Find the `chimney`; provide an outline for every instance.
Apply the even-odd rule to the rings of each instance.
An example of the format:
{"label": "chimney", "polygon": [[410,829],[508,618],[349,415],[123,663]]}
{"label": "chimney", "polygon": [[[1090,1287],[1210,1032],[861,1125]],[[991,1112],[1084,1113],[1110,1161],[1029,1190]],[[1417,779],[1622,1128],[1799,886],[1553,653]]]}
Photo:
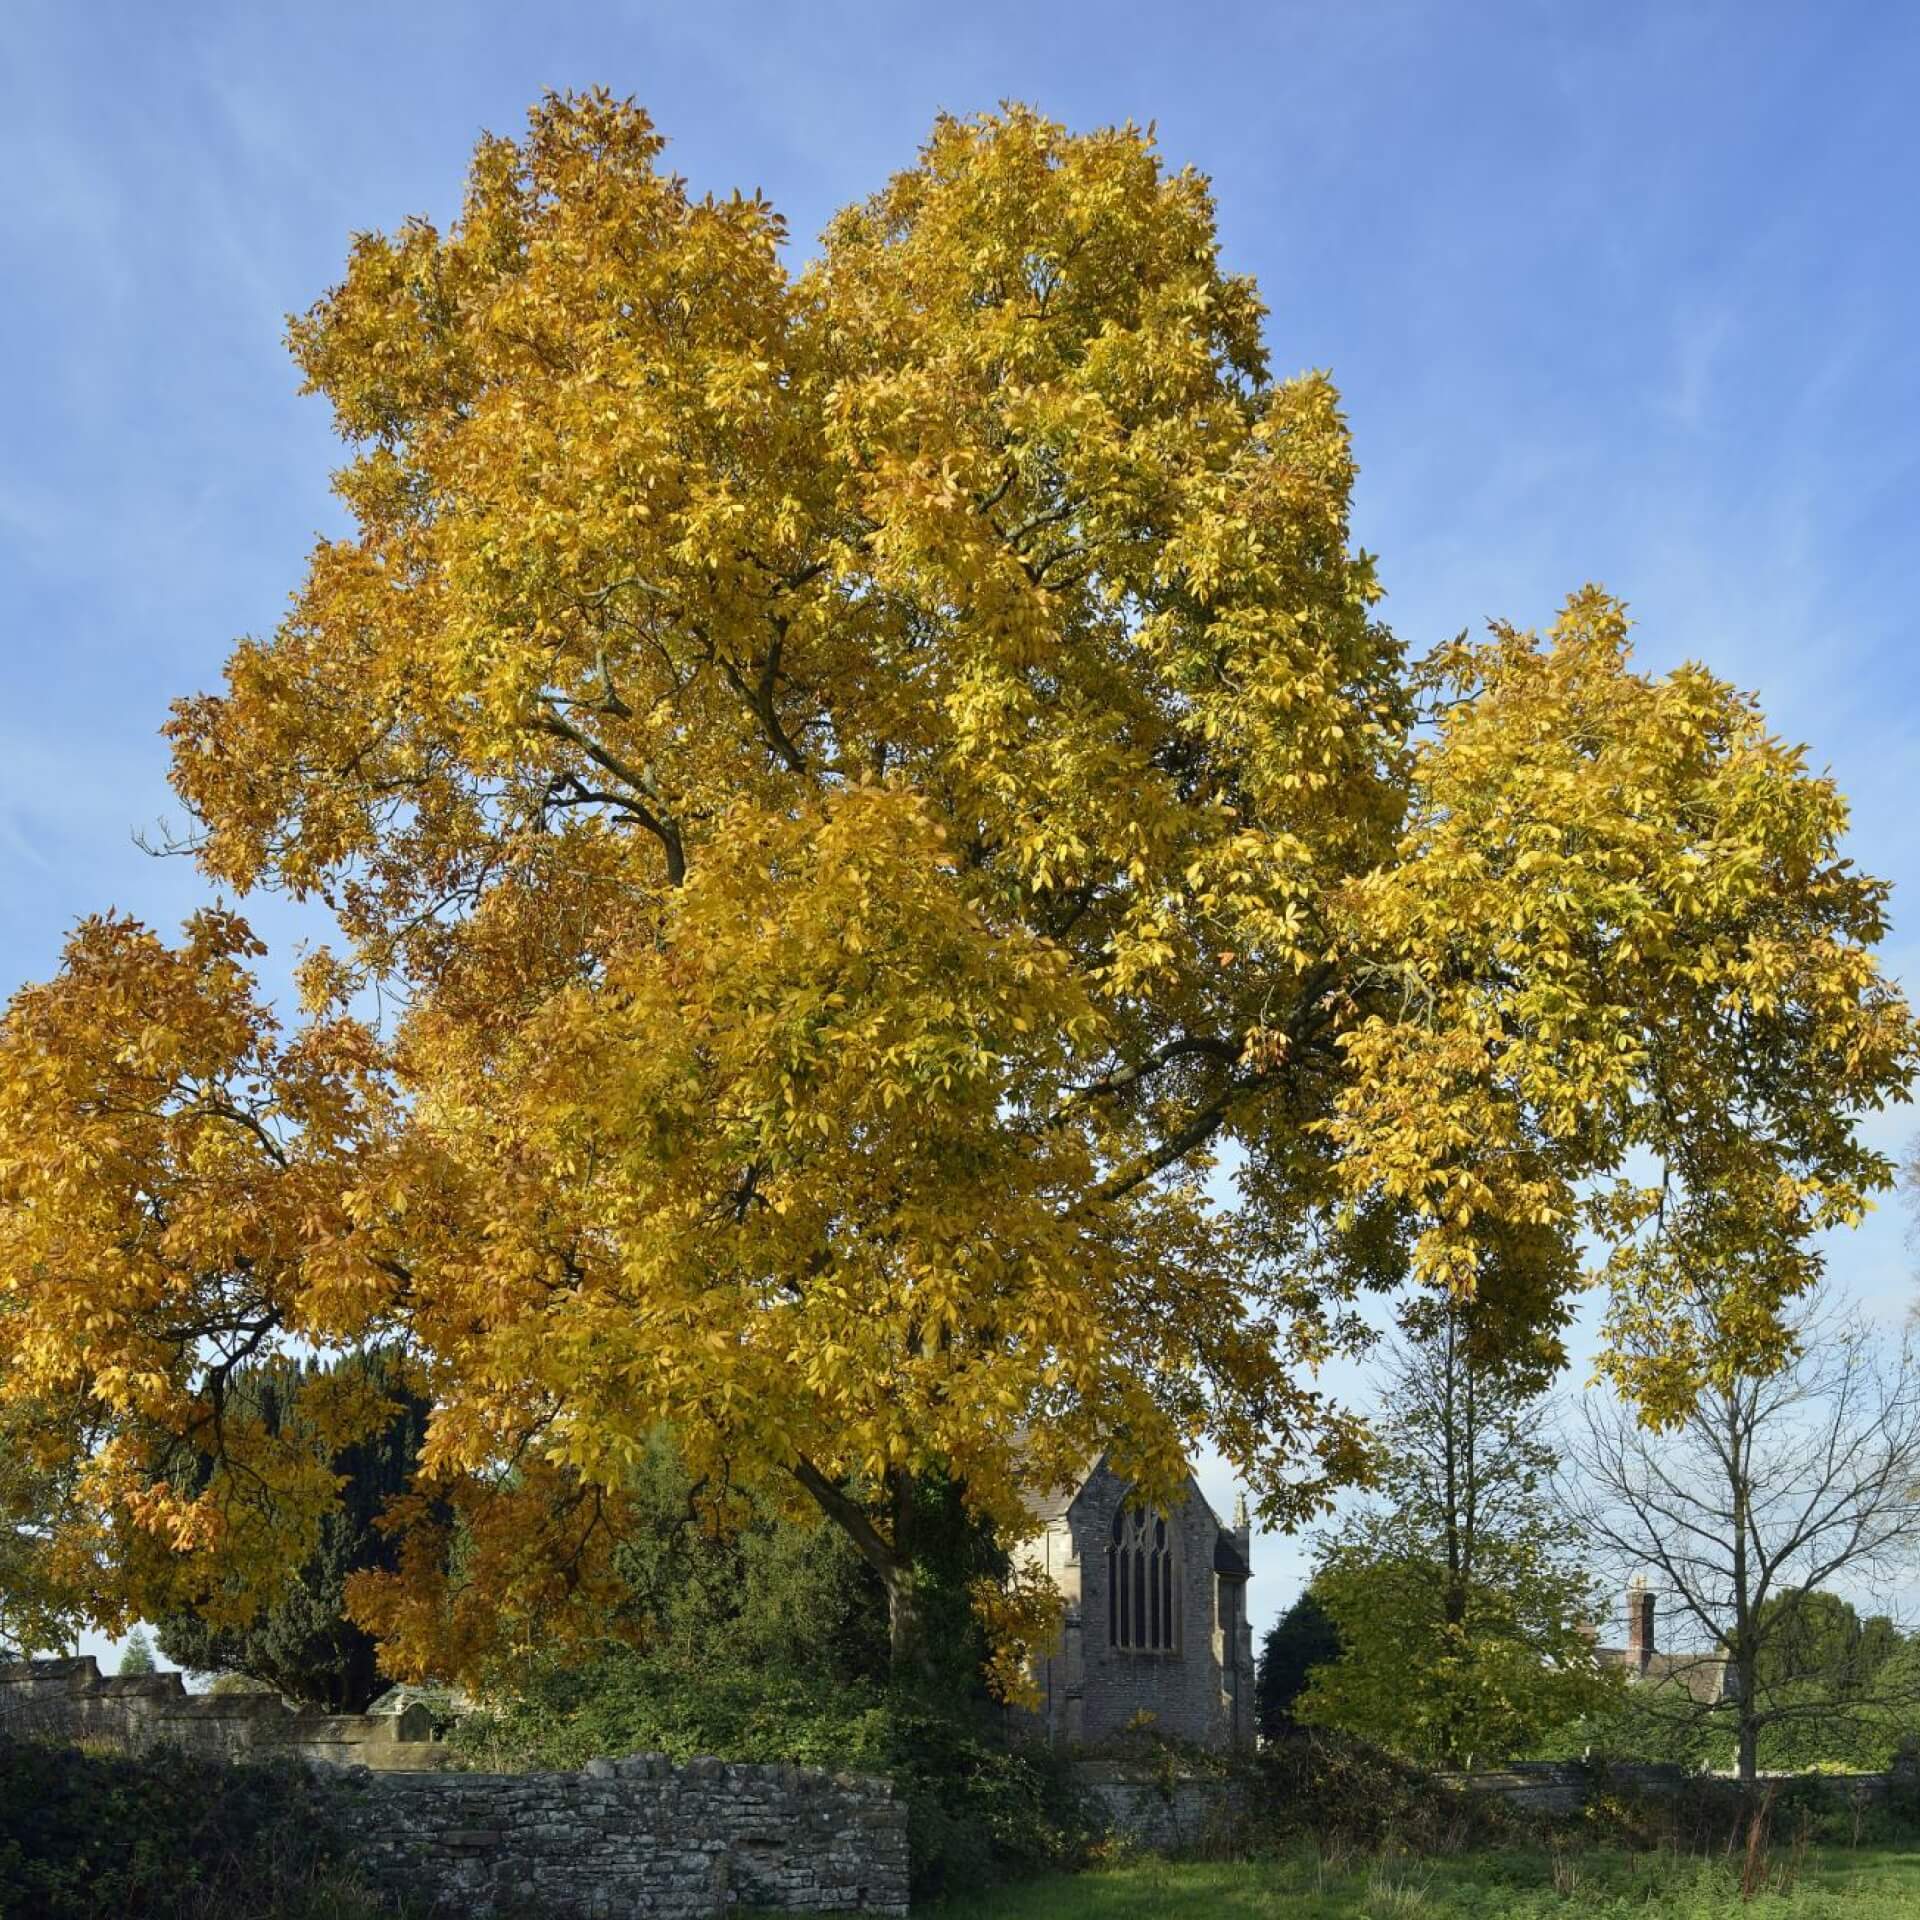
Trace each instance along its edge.
{"label": "chimney", "polygon": [[1655,1595],[1642,1575],[1636,1574],[1629,1582],[1627,1592],[1627,1621],[1628,1629],[1627,1650],[1629,1662],[1644,1674],[1655,1650]]}

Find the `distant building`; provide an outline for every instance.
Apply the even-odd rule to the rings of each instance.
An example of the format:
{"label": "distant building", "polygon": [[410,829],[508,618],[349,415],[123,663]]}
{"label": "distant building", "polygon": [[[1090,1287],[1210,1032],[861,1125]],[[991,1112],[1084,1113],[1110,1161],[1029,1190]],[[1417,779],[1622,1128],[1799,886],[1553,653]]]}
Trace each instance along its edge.
{"label": "distant building", "polygon": [[1246,1608],[1250,1537],[1243,1501],[1230,1528],[1221,1522],[1189,1473],[1181,1499],[1166,1513],[1135,1502],[1131,1485],[1114,1473],[1103,1455],[1070,1486],[1033,1509],[1044,1530],[1026,1551],[1066,1597],[1061,1644],[1037,1674],[1044,1698],[1036,1714],[1045,1737],[1055,1745],[1097,1745],[1148,1717],[1156,1731],[1211,1748],[1250,1744],[1253,1738],[1254,1655]]}
{"label": "distant building", "polygon": [[1626,1597],[1627,1638],[1625,1647],[1596,1646],[1595,1657],[1603,1663],[1624,1668],[1630,1684],[1659,1688],[1678,1687],[1701,1705],[1710,1705],[1728,1696],[1728,1663],[1720,1653],[1662,1652],[1656,1644],[1656,1592],[1641,1575],[1635,1575],[1628,1585]]}

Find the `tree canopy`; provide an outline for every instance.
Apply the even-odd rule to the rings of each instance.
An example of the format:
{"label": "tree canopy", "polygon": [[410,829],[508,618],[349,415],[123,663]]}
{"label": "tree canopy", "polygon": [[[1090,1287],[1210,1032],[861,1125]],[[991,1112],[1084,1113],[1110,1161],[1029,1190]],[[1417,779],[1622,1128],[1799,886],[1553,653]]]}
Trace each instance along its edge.
{"label": "tree canopy", "polygon": [[[1348,525],[1354,452],[1327,377],[1272,378],[1257,290],[1222,264],[1208,187],[1132,127],[1074,136],[1027,109],[938,123],[920,156],[791,268],[766,201],[692,197],[639,110],[598,93],[545,99],[522,138],[480,142],[459,219],[358,238],[341,283],[291,326],[292,352],[345,438],[345,533],[320,541],[287,618],[172,715],[173,776],[210,882],[318,898],[340,924],[285,1025],[250,976],[260,948],[235,912],[209,906],[176,944],[112,915],[82,925],[55,980],[20,992],[0,1029],[0,1410],[47,1409],[36,1444],[80,1468],[72,1513],[36,1551],[37,1578],[111,1620],[218,1595],[238,1619],[311,1555],[335,1492],[332,1453],[384,1417],[371,1397],[317,1379],[279,1431],[223,1404],[233,1370],[270,1351],[392,1347],[433,1409],[414,1489],[390,1507],[397,1567],[355,1577],[348,1601],[396,1673],[462,1673],[504,1645],[598,1629],[647,1436],[666,1425],[705,1503],[753,1486],[824,1509],[882,1576],[902,1646],[913,1638],[915,1481],[937,1475],[1002,1530],[1103,1447],[1152,1491],[1202,1435],[1234,1459],[1272,1521],[1308,1514],[1364,1461],[1357,1422],[1319,1389],[1316,1363],[1359,1337],[1358,1295],[1404,1283],[1472,1299],[1487,1342],[1551,1365],[1586,1232],[1607,1250],[1619,1330],[1661,1314],[1710,1240],[1740,1271],[1721,1347],[1616,1363],[1659,1414],[1732,1359],[1778,1351],[1780,1306],[1818,1266],[1811,1232],[1856,1214],[1889,1173],[1852,1122],[1907,1084],[1912,1027],[1875,963],[1886,890],[1841,857],[1845,804],[1740,694],[1699,667],[1638,671],[1619,603],[1583,588],[1544,637],[1504,627],[1410,668]],[[982,1585],[980,1606],[1009,1647],[1041,1627],[1036,1597]]]}

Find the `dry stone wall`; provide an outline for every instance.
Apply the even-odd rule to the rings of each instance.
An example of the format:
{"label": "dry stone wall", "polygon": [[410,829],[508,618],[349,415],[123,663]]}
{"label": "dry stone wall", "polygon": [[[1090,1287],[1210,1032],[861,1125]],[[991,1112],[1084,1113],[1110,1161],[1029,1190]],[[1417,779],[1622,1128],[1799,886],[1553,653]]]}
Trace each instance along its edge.
{"label": "dry stone wall", "polygon": [[476,1774],[450,1771],[424,1704],[390,1715],[335,1716],[294,1712],[273,1695],[189,1695],[176,1674],[104,1678],[91,1657],[0,1666],[0,1736],[106,1743],[135,1753],[173,1748],[234,1759],[282,1756],[324,1763],[319,1775],[353,1859],[372,1882],[464,1920],[528,1913],[559,1920],[708,1920],[743,1909],[904,1916],[908,1910],[907,1810],[887,1780],[811,1769],[696,1760],[677,1766],[658,1754],[590,1762],[582,1773]]}
{"label": "dry stone wall", "polygon": [[886,1780],[806,1769],[697,1760],[676,1766],[657,1754],[590,1762],[584,1773],[508,1775],[400,1773],[344,1775],[336,1791],[356,1859],[373,1882],[426,1899],[441,1913],[482,1916],[526,1910],[578,1920],[644,1915],[650,1920],[706,1920],[747,1907],[798,1913],[908,1914],[907,1812]]}
{"label": "dry stone wall", "polygon": [[[1594,1770],[1573,1762],[1515,1762],[1505,1768],[1433,1775],[1437,1784],[1453,1790],[1495,1799],[1517,1811],[1562,1818],[1578,1813],[1597,1789],[1661,1800],[1706,1786],[1737,1793],[1737,1780],[1726,1774],[1696,1774],[1672,1764],[1615,1762]],[[1914,1776],[1897,1770],[1889,1772],[1835,1773],[1767,1773],[1760,1778],[1776,1788],[1815,1794],[1836,1807],[1884,1805],[1897,1789],[1911,1789]]]}

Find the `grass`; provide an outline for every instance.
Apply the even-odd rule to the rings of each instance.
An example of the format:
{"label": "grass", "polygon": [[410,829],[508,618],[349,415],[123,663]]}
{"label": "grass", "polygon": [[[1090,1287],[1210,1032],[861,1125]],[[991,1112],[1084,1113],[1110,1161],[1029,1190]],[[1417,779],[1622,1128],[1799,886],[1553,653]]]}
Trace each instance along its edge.
{"label": "grass", "polygon": [[1755,1899],[1742,1901],[1740,1861],[1597,1849],[1564,1852],[1488,1852],[1437,1859],[1388,1854],[1369,1859],[1327,1858],[1310,1853],[1274,1860],[1227,1864],[1149,1861],[956,1898],[926,1910],[928,1920],[1218,1920],[1628,1920],[1909,1920],[1920,1912],[1920,1847],[1816,1851],[1799,1855],[1784,1847],[1776,1851]]}

